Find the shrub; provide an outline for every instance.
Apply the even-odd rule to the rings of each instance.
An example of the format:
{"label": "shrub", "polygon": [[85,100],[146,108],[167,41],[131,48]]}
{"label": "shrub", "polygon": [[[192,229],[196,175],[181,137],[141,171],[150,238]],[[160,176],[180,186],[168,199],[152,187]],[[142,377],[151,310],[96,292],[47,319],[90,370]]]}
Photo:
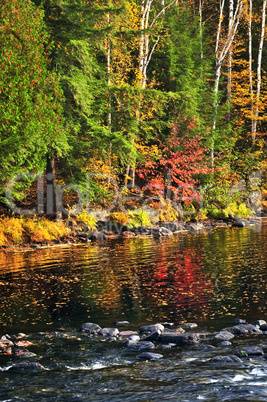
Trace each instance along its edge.
{"label": "shrub", "polygon": [[86,225],[86,227],[90,230],[95,230],[97,226],[97,219],[92,216],[89,214],[84,210],[80,213],[82,214],[77,215],[76,218],[77,222],[80,222]]}
{"label": "shrub", "polygon": [[130,219],[129,221],[130,225],[131,226],[135,227],[146,226],[151,226],[151,223],[148,215],[147,212],[141,209],[139,210],[134,211],[130,211],[128,212]]}

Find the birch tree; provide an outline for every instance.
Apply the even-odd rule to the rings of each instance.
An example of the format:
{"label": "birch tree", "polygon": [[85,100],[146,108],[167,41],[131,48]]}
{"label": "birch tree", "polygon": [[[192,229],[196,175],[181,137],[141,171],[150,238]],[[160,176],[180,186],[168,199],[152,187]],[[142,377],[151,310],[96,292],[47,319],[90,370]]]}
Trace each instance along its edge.
{"label": "birch tree", "polygon": [[227,55],[232,44],[234,38],[236,34],[242,13],[243,9],[243,0],[237,0],[237,2],[232,19],[231,27],[229,29],[225,39],[222,36],[222,25],[224,17],[225,0],[221,0],[220,2],[219,21],[217,31],[215,47],[215,78],[214,89],[213,112],[212,134],[211,139],[211,163],[213,168],[214,162],[214,155],[215,137],[215,133],[217,121],[218,101],[219,83],[221,75],[221,69]]}
{"label": "birch tree", "polygon": [[[266,21],[266,6],[267,0],[263,0],[262,16],[261,33],[258,53],[257,70],[257,85],[256,90],[255,105],[251,105],[254,109],[254,117],[252,121],[252,138],[254,142],[255,140],[257,131],[257,127],[259,116],[260,101],[261,87],[261,75],[262,59],[262,55],[264,40]],[[252,100],[253,98],[253,87],[251,82],[251,90]],[[252,0],[250,0],[251,5],[251,9],[250,13],[252,13]],[[251,36],[251,26],[250,29],[250,41],[252,41]],[[250,51],[250,56],[251,54],[251,49]],[[252,60],[251,63],[252,65]]]}

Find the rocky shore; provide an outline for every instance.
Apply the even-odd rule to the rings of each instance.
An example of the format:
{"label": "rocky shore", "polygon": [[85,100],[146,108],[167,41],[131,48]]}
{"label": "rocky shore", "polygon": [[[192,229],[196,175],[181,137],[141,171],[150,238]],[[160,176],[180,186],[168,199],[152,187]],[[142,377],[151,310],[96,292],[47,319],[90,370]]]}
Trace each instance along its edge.
{"label": "rocky shore", "polygon": [[79,230],[73,226],[73,234],[72,241],[77,242],[86,243],[94,241],[101,241],[116,237],[126,237],[126,238],[138,236],[148,236],[157,237],[172,236],[176,233],[188,232],[191,233],[197,233],[204,230],[210,231],[217,227],[242,228],[252,225],[256,225],[260,223],[260,218],[253,218],[249,219],[229,219],[221,220],[211,219],[195,222],[181,222],[177,221],[173,222],[159,222],[153,226],[147,227],[139,226],[141,227],[129,227],[125,225],[119,224],[109,221],[97,221],[97,230],[90,231],[84,225],[83,230]]}
{"label": "rocky shore", "polygon": [[117,321],[113,328],[102,328],[99,324],[88,322],[82,324],[80,328],[73,332],[60,331],[51,333],[43,332],[33,335],[20,333],[16,335],[3,335],[0,339],[0,371],[12,371],[17,372],[49,370],[49,363],[43,362],[44,358],[37,350],[43,350],[54,342],[59,341],[63,351],[65,351],[67,342],[78,342],[88,348],[99,343],[99,348],[106,341],[113,347],[119,349],[122,356],[127,356],[131,364],[137,361],[151,361],[168,359],[171,353],[173,358],[177,353],[177,358],[181,358],[181,351],[188,351],[204,361],[203,363],[215,365],[219,368],[223,365],[238,365],[243,366],[251,360],[257,360],[267,364],[267,346],[265,342],[267,334],[267,323],[263,320],[257,320],[252,323],[248,323],[241,319],[235,319],[229,327],[223,328],[218,332],[197,331],[197,323],[188,323],[177,326],[170,322],[145,325],[136,330],[131,330],[131,324],[127,321]]}

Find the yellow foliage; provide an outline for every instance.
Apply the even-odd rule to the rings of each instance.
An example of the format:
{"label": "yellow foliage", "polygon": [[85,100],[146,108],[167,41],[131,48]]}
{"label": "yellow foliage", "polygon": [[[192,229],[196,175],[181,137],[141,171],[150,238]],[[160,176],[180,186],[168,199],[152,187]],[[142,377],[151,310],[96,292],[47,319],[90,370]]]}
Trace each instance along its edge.
{"label": "yellow foliage", "polygon": [[120,224],[127,225],[129,221],[129,215],[123,212],[113,212],[108,215],[108,219],[113,222],[116,223]]}
{"label": "yellow foliage", "polygon": [[3,218],[0,225],[1,231],[3,235],[7,238],[7,240],[15,244],[19,244],[22,243],[24,230],[22,224],[22,219],[18,218],[10,217],[12,218]]}
{"label": "yellow foliage", "polygon": [[85,224],[89,230],[95,230],[97,226],[96,227],[97,221],[98,220],[89,214],[84,210],[83,210],[80,215],[77,216],[76,219],[79,222],[81,222]]}

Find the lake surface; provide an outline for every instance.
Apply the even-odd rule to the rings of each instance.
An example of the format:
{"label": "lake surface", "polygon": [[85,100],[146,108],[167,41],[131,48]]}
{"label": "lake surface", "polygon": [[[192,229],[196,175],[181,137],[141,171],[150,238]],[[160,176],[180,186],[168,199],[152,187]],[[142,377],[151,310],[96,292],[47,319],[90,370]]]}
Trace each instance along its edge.
{"label": "lake surface", "polygon": [[[38,355],[37,359],[47,370],[36,373],[12,373],[8,370],[15,360],[7,356],[0,356],[0,366],[4,371],[0,372],[0,401],[152,401],[156,400],[191,401],[203,400],[212,401],[267,401],[267,362],[264,358],[245,361],[243,366],[231,365],[225,366],[210,364],[209,359],[216,354],[233,354],[234,349],[218,352],[193,347],[153,350],[164,355],[163,359],[155,362],[141,362],[136,360],[137,353],[129,352],[122,342],[107,342],[81,335],[78,330],[83,322],[96,322],[102,327],[114,327],[114,321],[128,320],[131,324],[123,329],[137,330],[142,325],[160,322],[172,322],[176,325],[192,321],[198,324],[198,331],[217,331],[230,325],[235,317],[243,318],[250,322],[260,319],[267,319],[267,224],[241,229],[218,228],[213,231],[196,234],[182,233],[169,238],[138,237],[84,245],[62,246],[23,252],[0,252],[0,335],[24,332],[34,344],[28,349]],[[260,345],[267,350],[267,334],[251,338],[241,338],[233,340],[233,348],[243,345]]]}

